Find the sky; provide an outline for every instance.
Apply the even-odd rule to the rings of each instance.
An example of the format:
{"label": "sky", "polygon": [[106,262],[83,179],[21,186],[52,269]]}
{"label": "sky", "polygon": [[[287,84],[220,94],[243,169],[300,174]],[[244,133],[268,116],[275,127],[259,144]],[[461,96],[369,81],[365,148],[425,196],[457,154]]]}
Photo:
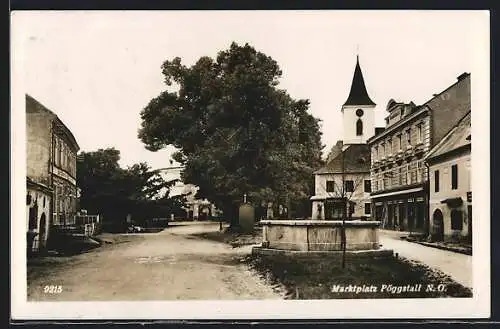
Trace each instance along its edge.
{"label": "sky", "polygon": [[286,90],[294,99],[305,98],[310,100],[310,113],[321,120],[322,138],[325,154],[342,137],[341,108],[348,95],[358,52],[362,70],[369,95],[376,104],[376,126],[384,126],[385,108],[390,99],[421,104],[454,83],[461,73],[470,72],[474,82],[474,63],[478,57],[474,41],[478,36],[481,21],[488,17],[487,12],[451,11],[221,11],[89,12],[80,11],[64,12],[13,12],[12,29],[23,65],[23,90],[59,116],[73,133],[82,151],[92,151],[113,146],[122,152],[120,163],[123,167],[145,161],[153,168],[168,167],[172,148],[154,152],[148,152],[136,135],[140,125],[140,112],[150,100],[166,89],[161,72],[161,63],[178,56],[185,65],[192,65],[201,56],[215,57],[219,51],[227,49],[233,41],[242,44],[247,43],[276,60],[283,72],[279,87]]}

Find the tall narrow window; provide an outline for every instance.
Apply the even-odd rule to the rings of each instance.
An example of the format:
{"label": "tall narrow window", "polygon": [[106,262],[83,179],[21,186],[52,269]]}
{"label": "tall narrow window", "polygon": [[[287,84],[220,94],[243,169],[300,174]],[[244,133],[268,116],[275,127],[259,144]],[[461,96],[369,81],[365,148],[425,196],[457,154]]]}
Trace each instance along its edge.
{"label": "tall narrow window", "polygon": [[410,146],[411,144],[411,129],[408,129],[406,132],[407,146]]}
{"label": "tall narrow window", "polygon": [[434,182],[435,192],[439,192],[439,170],[435,170],[434,175]]}
{"label": "tall narrow window", "polygon": [[354,181],[350,180],[346,180],[345,183],[345,192],[354,192]]}
{"label": "tall narrow window", "polygon": [[389,139],[387,144],[388,146],[388,155],[392,155],[393,146],[392,139]]}
{"label": "tall narrow window", "polygon": [[361,119],[358,119],[356,123],[356,135],[359,136],[363,135],[363,124]]}
{"label": "tall narrow window", "polygon": [[366,215],[370,215],[371,213],[371,204],[369,203],[365,203],[365,213]]}
{"label": "tall narrow window", "polygon": [[326,184],[326,191],[329,192],[334,192],[334,181],[327,181]]}
{"label": "tall narrow window", "polygon": [[420,143],[423,141],[422,127],[422,123],[421,123],[417,125],[417,142]]}
{"label": "tall narrow window", "polygon": [[364,180],[364,192],[366,193],[370,193],[371,191],[371,181],[369,180]]}
{"label": "tall narrow window", "polygon": [[458,187],[458,168],[456,164],[454,165],[452,165],[451,181],[452,189],[457,189]]}
{"label": "tall narrow window", "polygon": [[402,149],[402,135],[400,134],[397,135],[398,147],[397,145],[399,151],[400,150]]}

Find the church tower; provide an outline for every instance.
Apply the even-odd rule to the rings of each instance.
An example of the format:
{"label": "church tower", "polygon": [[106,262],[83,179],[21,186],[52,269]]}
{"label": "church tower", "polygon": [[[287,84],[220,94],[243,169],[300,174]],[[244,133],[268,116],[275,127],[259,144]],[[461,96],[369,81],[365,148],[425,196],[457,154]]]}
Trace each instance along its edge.
{"label": "church tower", "polygon": [[349,144],[364,144],[371,137],[375,134],[374,110],[376,105],[370,98],[367,92],[363,76],[359,62],[359,57],[358,55],[351,87],[349,95],[342,107],[343,121],[343,141],[344,145]]}

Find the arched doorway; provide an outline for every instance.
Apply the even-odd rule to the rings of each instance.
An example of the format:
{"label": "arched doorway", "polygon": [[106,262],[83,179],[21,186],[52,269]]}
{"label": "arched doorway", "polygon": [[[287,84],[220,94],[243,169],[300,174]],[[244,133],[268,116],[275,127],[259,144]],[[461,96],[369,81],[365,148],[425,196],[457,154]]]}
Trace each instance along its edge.
{"label": "arched doorway", "polygon": [[46,216],[44,212],[41,216],[40,220],[39,235],[39,249],[41,250],[45,248],[46,242],[46,235],[47,231],[46,226]]}
{"label": "arched doorway", "polygon": [[433,219],[434,233],[436,240],[441,241],[444,239],[444,230],[443,215],[441,211],[442,210],[436,209],[433,214]]}
{"label": "arched doorway", "polygon": [[211,205],[200,205],[199,208],[199,220],[207,220],[211,218]]}

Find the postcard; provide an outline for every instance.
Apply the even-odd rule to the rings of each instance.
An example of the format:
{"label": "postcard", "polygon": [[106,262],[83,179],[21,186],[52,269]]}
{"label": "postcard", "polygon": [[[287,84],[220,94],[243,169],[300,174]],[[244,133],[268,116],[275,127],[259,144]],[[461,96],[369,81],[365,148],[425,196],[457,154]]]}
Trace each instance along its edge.
{"label": "postcard", "polygon": [[11,13],[11,142],[11,284],[12,320],[112,319],[116,320],[237,319],[399,319],[486,318],[490,316],[489,11],[366,11],[305,10],[301,11],[15,11]]}

